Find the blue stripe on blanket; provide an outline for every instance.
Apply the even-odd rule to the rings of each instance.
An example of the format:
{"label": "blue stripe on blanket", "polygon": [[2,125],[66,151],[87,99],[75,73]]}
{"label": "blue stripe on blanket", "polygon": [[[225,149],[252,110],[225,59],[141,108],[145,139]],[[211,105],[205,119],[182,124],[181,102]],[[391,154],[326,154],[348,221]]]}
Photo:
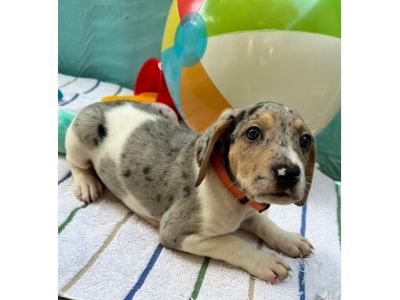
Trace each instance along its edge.
{"label": "blue stripe on blanket", "polygon": [[70,170],[66,175],[59,180],[58,181],[58,185],[59,185],[69,178],[70,178],[72,174]]}
{"label": "blue stripe on blanket", "polygon": [[88,90],[82,93],[84,94],[88,94],[97,88],[100,84],[100,80],[97,80],[96,84],[91,88]]}
{"label": "blue stripe on blanket", "polygon": [[134,296],[137,291],[141,288],[146,279],[148,275],[158,258],[163,248],[163,247],[160,243],[155,250],[148,263],[146,267],[133,287],[124,299],[125,300],[131,300]]}
{"label": "blue stripe on blanket", "polygon": [[[76,100],[80,95],[79,93],[76,93],[72,98],[64,102],[60,103],[59,107],[60,106],[64,106]],[[83,92],[82,94],[88,94],[90,93],[97,88],[100,84],[101,83],[100,80],[97,80],[94,86],[89,89],[88,90]]]}
{"label": "blue stripe on blanket", "polygon": [[72,102],[78,98],[80,94],[78,93],[76,94],[70,99],[64,102],[60,103],[60,106],[64,106]]}
{"label": "blue stripe on blanket", "polygon": [[[305,300],[305,282],[304,278],[305,272],[305,267],[303,259],[301,259],[299,266],[298,282],[299,284],[300,300]],[[302,208],[301,221],[301,225],[300,232],[303,237],[305,236],[306,224],[307,208],[307,204],[304,204]]]}
{"label": "blue stripe on blanket", "polygon": [[122,86],[119,86],[118,90],[113,94],[114,96],[119,95],[123,88]]}
{"label": "blue stripe on blanket", "polygon": [[65,83],[58,87],[60,89],[65,87],[74,82],[79,78],[75,77],[73,79]]}

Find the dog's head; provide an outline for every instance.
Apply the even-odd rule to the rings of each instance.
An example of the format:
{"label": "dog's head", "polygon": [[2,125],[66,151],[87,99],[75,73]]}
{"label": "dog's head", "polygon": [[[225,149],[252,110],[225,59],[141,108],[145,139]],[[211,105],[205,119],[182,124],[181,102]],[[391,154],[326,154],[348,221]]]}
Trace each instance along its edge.
{"label": "dog's head", "polygon": [[274,102],[263,102],[244,109],[228,109],[223,112],[216,122],[211,125],[198,140],[196,146],[196,159],[200,169],[196,183],[196,187],[201,183],[205,176],[211,154],[214,150],[219,151],[222,156],[227,172],[236,185],[246,193],[248,197],[252,198],[261,203],[268,203],[285,204],[294,203],[298,205],[303,205],[307,198],[311,185],[316,157],[315,143],[310,130],[297,112],[290,108]]}

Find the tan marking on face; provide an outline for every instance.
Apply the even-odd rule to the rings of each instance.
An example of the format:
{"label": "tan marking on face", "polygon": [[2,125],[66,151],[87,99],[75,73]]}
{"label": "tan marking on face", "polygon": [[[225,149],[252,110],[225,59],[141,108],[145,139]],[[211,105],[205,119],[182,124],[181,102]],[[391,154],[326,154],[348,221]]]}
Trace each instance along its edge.
{"label": "tan marking on face", "polygon": [[294,122],[293,126],[296,132],[301,132],[305,129],[305,125],[303,120],[299,119],[296,119]]}
{"label": "tan marking on face", "polygon": [[[244,189],[252,189],[255,174],[265,174],[265,170],[269,170],[272,166],[273,158],[275,151],[272,144],[267,141],[272,140],[274,136],[274,130],[276,127],[274,121],[274,117],[271,112],[263,112],[260,116],[247,123],[238,134],[238,137],[235,143],[230,147],[229,156],[230,166],[232,171]],[[262,138],[260,141],[252,143],[247,141],[245,135],[247,129],[254,126],[256,126],[260,128],[262,132]]]}
{"label": "tan marking on face", "polygon": [[264,112],[256,119],[261,126],[264,132],[265,131],[271,129],[274,127],[274,118],[271,112]]}

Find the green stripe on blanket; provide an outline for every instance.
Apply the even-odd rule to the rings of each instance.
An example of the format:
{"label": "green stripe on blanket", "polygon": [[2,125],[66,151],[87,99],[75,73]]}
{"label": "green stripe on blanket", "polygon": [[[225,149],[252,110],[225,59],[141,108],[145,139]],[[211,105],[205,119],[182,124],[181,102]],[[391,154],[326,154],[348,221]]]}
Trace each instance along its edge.
{"label": "green stripe on blanket", "polygon": [[201,287],[204,279],[204,277],[208,267],[210,259],[209,257],[205,257],[200,269],[195,285],[191,295],[190,299],[194,299],[193,300],[197,298]]}
{"label": "green stripe on blanket", "polygon": [[337,218],[338,228],[339,242],[341,245],[341,199],[340,188],[340,184],[336,183],[335,184],[335,188],[337,199]]}
{"label": "green stripe on blanket", "polygon": [[58,233],[59,235],[72,220],[76,214],[80,209],[85,208],[88,206],[88,203],[85,203],[85,204],[81,206],[76,208],[71,212],[67,218],[62,224],[58,226]]}

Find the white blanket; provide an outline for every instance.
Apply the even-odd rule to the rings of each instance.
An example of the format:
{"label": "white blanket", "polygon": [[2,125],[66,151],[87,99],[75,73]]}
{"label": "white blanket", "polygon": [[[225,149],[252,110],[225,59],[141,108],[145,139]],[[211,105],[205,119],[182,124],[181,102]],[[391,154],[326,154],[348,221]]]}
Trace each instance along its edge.
{"label": "white blanket", "polygon": [[[159,244],[156,229],[139,218],[109,193],[100,201],[86,206],[73,195],[70,173],[64,156],[59,155],[59,195],[58,199],[59,239],[59,296],[73,299],[209,299],[340,299],[340,186],[316,169],[313,185],[307,205],[302,208],[295,206],[272,206],[269,213],[272,219],[285,229],[303,233],[315,246],[315,254],[303,260],[283,257],[293,268],[293,274],[281,283],[273,285],[251,277],[248,273],[219,261],[188,254],[164,248]],[[76,111],[91,103],[99,101],[104,96],[116,94],[130,95],[133,91],[93,79],[76,78],[59,74],[59,88],[65,97],[58,104],[64,108]],[[240,232],[240,236],[266,251],[272,251],[253,236]]]}

